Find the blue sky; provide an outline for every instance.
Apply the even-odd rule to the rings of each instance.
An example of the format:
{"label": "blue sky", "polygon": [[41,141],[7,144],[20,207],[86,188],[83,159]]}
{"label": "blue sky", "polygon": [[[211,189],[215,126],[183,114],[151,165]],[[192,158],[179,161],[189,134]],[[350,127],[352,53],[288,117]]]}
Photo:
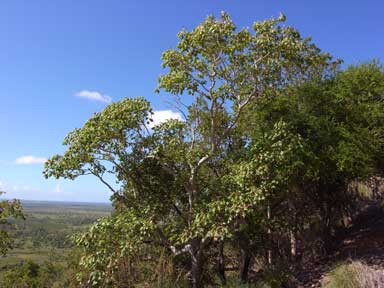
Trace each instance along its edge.
{"label": "blue sky", "polygon": [[322,49],[343,60],[348,64],[357,63],[374,58],[384,59],[384,26],[382,22],[384,4],[383,0],[369,1],[307,1],[240,1],[174,1],[83,0],[79,1],[61,0],[1,0],[0,6],[0,130],[2,137],[0,143],[0,189],[7,191],[6,198],[99,202],[108,201],[108,191],[93,178],[87,177],[72,182],[68,181],[45,180],[42,176],[43,161],[52,155],[63,151],[61,144],[64,136],[75,127],[79,127],[95,112],[104,108],[110,97],[114,102],[124,97],[144,96],[151,101],[155,109],[160,111],[170,109],[164,101],[164,95],[153,94],[157,77],[162,71],[160,57],[163,50],[174,47],[177,42],[176,35],[181,28],[191,29],[209,14],[219,15],[220,11],[227,11],[239,27],[251,26],[253,21],[278,16],[280,11],[286,14],[288,24],[296,27],[304,36],[312,36],[314,42]]}

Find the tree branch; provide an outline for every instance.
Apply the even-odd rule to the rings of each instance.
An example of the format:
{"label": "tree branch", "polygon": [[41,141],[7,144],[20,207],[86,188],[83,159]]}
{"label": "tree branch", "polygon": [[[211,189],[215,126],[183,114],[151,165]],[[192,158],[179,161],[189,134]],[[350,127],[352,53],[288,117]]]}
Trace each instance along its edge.
{"label": "tree branch", "polygon": [[117,193],[115,189],[113,189],[113,187],[107,182],[97,173],[95,172],[91,172],[91,174],[92,174],[98,178],[99,178],[99,180],[111,190],[111,192],[115,193],[113,194]]}

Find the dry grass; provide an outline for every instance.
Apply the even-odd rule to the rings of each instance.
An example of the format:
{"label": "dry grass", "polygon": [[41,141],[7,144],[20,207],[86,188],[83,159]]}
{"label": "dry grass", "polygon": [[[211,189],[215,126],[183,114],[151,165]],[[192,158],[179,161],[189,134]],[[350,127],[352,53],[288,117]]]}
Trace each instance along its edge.
{"label": "dry grass", "polygon": [[322,287],[327,288],[375,288],[384,287],[384,271],[380,270],[375,270],[363,263],[358,261],[354,261],[352,262],[340,264],[327,274],[323,282]]}

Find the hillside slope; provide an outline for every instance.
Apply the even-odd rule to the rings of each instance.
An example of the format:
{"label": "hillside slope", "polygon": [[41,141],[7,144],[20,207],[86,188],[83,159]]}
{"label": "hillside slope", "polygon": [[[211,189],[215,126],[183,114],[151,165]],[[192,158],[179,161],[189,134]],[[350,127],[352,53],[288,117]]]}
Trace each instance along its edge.
{"label": "hillside slope", "polygon": [[[330,276],[336,267],[341,263],[361,263],[369,272],[373,285],[365,288],[378,287],[384,287],[384,210],[379,201],[366,201],[363,209],[353,222],[353,224],[346,232],[344,237],[340,239],[340,243],[333,254],[307,266],[296,276],[299,283],[297,287],[328,287],[343,288],[340,286],[327,286],[326,283],[330,281]],[[368,275],[359,275],[361,276],[368,277]],[[364,274],[369,274],[366,272],[360,272]]]}

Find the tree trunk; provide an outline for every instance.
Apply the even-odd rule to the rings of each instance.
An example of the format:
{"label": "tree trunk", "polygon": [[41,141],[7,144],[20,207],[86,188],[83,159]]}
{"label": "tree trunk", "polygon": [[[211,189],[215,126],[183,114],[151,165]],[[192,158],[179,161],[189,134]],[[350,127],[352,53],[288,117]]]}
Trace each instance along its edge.
{"label": "tree trunk", "polygon": [[290,235],[290,251],[291,261],[293,261],[295,262],[297,258],[297,244],[296,233],[292,230],[291,229],[289,233]]}
{"label": "tree trunk", "polygon": [[202,247],[200,239],[195,239],[192,241],[190,253],[191,255],[191,287],[194,288],[200,288],[204,287],[203,282],[202,276],[203,254],[201,249]]}
{"label": "tree trunk", "polygon": [[[270,227],[269,227],[267,232],[268,234],[268,245],[267,258],[267,262],[270,266],[272,263],[272,251],[271,247],[272,243],[272,232]],[[267,219],[270,220],[271,218],[271,214],[270,207],[268,204],[267,211]],[[269,224],[270,226],[270,223]]]}
{"label": "tree trunk", "polygon": [[251,258],[251,254],[248,248],[249,247],[241,247],[240,250],[241,257],[240,262],[241,260],[240,267],[240,279],[241,283],[246,283],[248,280],[248,275],[250,264]]}
{"label": "tree trunk", "polygon": [[217,266],[218,270],[218,275],[220,279],[222,285],[225,285],[226,283],[225,267],[224,250],[224,241],[220,241],[219,243],[218,260]]}
{"label": "tree trunk", "polygon": [[333,252],[334,248],[334,242],[335,240],[332,235],[332,229],[329,223],[326,223],[324,226],[322,233],[322,236],[324,245],[324,249],[326,254],[330,254]]}
{"label": "tree trunk", "polygon": [[291,213],[292,220],[292,224],[290,230],[289,228],[290,248],[290,257],[291,261],[296,262],[297,258],[297,248],[296,227],[297,223],[296,210],[294,203],[293,203],[290,198],[288,201],[289,211],[290,215]]}
{"label": "tree trunk", "polygon": [[333,250],[334,240],[332,236],[332,214],[330,206],[325,202],[323,206],[324,208],[323,217],[323,221],[322,238],[324,245],[324,247],[326,254],[330,254]]}

